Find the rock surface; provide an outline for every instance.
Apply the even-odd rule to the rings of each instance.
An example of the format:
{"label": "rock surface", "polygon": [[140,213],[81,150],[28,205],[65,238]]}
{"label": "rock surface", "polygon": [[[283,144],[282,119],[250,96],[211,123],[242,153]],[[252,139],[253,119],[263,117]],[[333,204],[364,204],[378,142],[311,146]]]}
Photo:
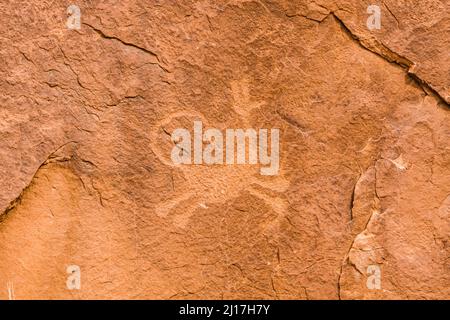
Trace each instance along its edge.
{"label": "rock surface", "polygon": [[[0,184],[0,299],[74,298],[239,299],[450,299],[450,2],[445,0],[403,1],[259,0],[205,1],[77,1],[81,14],[81,30],[66,28],[68,1],[1,2],[0,46]],[[191,128],[193,121],[201,119],[209,128],[280,128],[280,175],[260,176],[257,165],[175,166],[170,163],[171,131],[180,126]],[[367,7],[375,3],[381,8],[381,30],[367,29]],[[66,285],[69,265],[80,266],[81,290],[69,290]]]}

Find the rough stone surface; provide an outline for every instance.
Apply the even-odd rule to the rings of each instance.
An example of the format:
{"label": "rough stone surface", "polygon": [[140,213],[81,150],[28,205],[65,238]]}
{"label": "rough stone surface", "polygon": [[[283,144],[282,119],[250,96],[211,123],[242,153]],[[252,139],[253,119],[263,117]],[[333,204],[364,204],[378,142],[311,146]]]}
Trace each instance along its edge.
{"label": "rough stone surface", "polygon": [[[450,299],[450,2],[445,0],[403,1],[259,0],[205,1],[77,1],[81,11],[81,30],[68,30],[66,25],[68,1],[19,1],[0,2],[0,184],[0,299],[42,298],[279,299]],[[280,175],[260,176],[257,165],[175,166],[170,162],[171,131],[201,119],[208,128],[280,128]],[[381,30],[367,30],[368,5],[379,4],[382,14]],[[67,290],[68,265],[78,265],[81,270],[81,290]],[[368,266],[380,266],[381,289],[368,289]]]}

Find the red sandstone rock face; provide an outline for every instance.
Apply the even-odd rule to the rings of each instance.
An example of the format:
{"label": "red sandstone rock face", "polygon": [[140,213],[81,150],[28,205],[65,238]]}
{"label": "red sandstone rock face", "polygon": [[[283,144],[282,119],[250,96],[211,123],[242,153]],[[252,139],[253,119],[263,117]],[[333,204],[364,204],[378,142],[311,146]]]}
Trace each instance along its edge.
{"label": "red sandstone rock face", "polygon": [[[413,3],[397,0],[380,2],[362,1],[182,1],[129,1],[77,1],[81,14],[81,30],[69,30],[66,25],[68,2],[37,1],[1,3],[0,94],[0,299],[76,298],[237,299],[450,299],[450,56],[450,2],[430,0]],[[258,165],[172,165],[170,155],[173,144],[170,135],[178,127],[192,128],[192,122],[201,119],[208,128],[280,128],[280,172],[276,176],[261,176]],[[381,29],[367,29],[367,7],[373,3],[381,8]],[[79,266],[82,288],[69,291],[67,266]]]}

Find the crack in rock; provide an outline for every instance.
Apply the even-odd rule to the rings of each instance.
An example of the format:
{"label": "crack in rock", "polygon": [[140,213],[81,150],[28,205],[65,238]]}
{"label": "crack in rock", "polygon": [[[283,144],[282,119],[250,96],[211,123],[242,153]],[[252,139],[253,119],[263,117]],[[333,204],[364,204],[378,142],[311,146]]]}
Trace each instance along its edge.
{"label": "crack in rock", "polygon": [[65,157],[59,158],[54,156],[57,152],[67,145],[71,143],[79,143],[76,141],[69,141],[60,146],[54,151],[47,156],[46,158],[39,166],[32,176],[29,182],[22,190],[17,197],[14,198],[2,213],[0,213],[0,222],[2,222],[9,212],[13,210],[21,201],[25,193],[30,187],[32,185],[35,178],[40,169],[50,163],[61,162],[66,162],[71,159]]}
{"label": "crack in rock", "polygon": [[83,24],[89,27],[104,39],[113,40],[117,41],[126,46],[132,47],[152,56],[152,57],[156,58],[157,62],[153,63],[163,70],[163,71],[167,73],[171,73],[171,71],[162,65],[159,56],[155,53],[146,48],[142,47],[130,42],[125,41],[117,37],[113,36],[107,35],[101,30],[87,23],[83,22]]}
{"label": "crack in rock", "polygon": [[406,71],[407,75],[420,87],[429,95],[435,96],[438,100],[449,108],[450,108],[450,103],[431,85],[414,73],[414,69],[416,64],[407,58],[400,55],[392,50],[382,43],[375,39],[364,39],[352,32],[343,21],[335,12],[332,12],[328,15],[332,15],[342,28],[350,37],[352,39],[365,49],[375,54],[391,63],[393,63],[399,66]]}

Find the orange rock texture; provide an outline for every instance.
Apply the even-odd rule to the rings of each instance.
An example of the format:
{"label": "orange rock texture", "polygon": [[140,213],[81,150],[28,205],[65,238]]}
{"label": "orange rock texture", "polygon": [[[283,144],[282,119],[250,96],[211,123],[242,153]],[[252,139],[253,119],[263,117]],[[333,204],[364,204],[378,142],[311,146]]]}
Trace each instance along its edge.
{"label": "orange rock texture", "polygon": [[[0,299],[450,299],[450,2],[446,0],[342,0],[219,0],[184,1],[158,0],[90,1],[13,1],[0,2],[0,186]],[[260,175],[260,164],[175,165],[170,158],[175,128],[192,129],[194,121],[200,120],[205,128],[216,128],[222,132],[232,128],[279,128],[279,172],[275,175]],[[381,18],[379,27],[370,28],[369,19]]]}

